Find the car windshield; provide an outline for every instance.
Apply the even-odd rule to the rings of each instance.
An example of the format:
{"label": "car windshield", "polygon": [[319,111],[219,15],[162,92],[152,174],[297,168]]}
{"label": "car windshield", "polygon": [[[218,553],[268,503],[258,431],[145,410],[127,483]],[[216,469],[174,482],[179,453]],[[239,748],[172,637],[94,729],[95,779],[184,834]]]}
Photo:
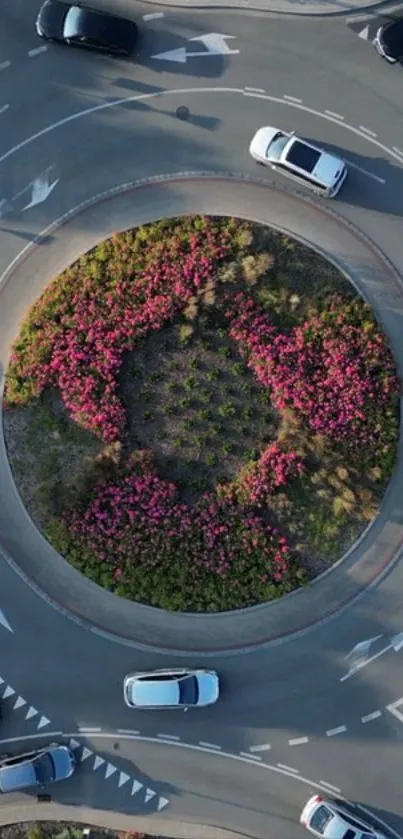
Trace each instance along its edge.
{"label": "car windshield", "polygon": [[45,784],[54,780],[55,775],[55,771],[54,766],[52,759],[49,754],[45,754],[41,756],[41,757],[34,761],[34,768],[38,784]]}
{"label": "car windshield", "polygon": [[316,831],[320,834],[323,834],[326,827],[333,817],[332,812],[328,808],[323,805],[321,805],[314,813],[311,819],[310,825],[312,829]]}
{"label": "car windshield", "polygon": [[72,6],[69,10],[65,18],[63,29],[63,37],[66,39],[74,38],[83,34],[82,29],[82,22],[84,15],[83,10],[78,7]]}
{"label": "car windshield", "polygon": [[278,131],[274,136],[269,145],[266,151],[266,156],[271,158],[273,160],[280,160],[283,151],[289,139],[289,137]]}
{"label": "car windshield", "polygon": [[315,167],[320,158],[321,154],[320,152],[300,141],[296,140],[291,146],[287,154],[287,161],[297,167],[306,172],[311,173]]}
{"label": "car windshield", "polygon": [[343,838],[344,839],[356,839],[357,835],[355,831],[350,828],[344,833]]}
{"label": "car windshield", "polygon": [[195,676],[189,676],[179,681],[180,697],[180,704],[187,705],[195,705],[198,700],[198,685],[197,680]]}

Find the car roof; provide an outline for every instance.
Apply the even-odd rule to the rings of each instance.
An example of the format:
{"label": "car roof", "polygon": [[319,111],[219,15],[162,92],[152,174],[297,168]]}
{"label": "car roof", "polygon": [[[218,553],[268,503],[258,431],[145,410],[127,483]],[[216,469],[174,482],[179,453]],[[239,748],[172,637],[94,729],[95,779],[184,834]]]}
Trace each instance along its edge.
{"label": "car roof", "polygon": [[[106,43],[124,47],[130,49],[133,44],[133,41],[137,28],[136,24],[132,21],[125,19],[87,7],[71,6],[72,11],[67,16],[64,29],[64,37],[73,37],[77,36],[95,39]],[[71,31],[67,31],[69,28],[69,24],[73,23]]]}
{"label": "car roof", "polygon": [[180,693],[177,679],[166,679],[152,680],[136,679],[131,686],[131,696],[134,704],[142,706],[175,706],[179,705]]}
{"label": "car roof", "polygon": [[20,763],[0,767],[0,787],[3,793],[31,786],[36,785],[37,779],[33,759],[32,757]]}

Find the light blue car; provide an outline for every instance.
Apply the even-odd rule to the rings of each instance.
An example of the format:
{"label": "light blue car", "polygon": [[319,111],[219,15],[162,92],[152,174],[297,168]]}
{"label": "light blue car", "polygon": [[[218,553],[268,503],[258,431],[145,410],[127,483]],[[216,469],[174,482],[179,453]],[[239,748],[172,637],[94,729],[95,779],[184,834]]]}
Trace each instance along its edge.
{"label": "light blue car", "polygon": [[0,792],[4,793],[16,791],[31,787],[44,786],[70,777],[75,770],[76,762],[73,754],[67,746],[54,743],[42,749],[15,756],[2,755],[0,759]]}
{"label": "light blue car", "polygon": [[129,674],[124,678],[124,700],[129,707],[137,709],[170,709],[175,708],[185,710],[191,707],[204,707],[215,703],[219,696],[219,678],[215,671],[199,669],[192,670],[181,668],[183,669],[163,669],[145,672]]}

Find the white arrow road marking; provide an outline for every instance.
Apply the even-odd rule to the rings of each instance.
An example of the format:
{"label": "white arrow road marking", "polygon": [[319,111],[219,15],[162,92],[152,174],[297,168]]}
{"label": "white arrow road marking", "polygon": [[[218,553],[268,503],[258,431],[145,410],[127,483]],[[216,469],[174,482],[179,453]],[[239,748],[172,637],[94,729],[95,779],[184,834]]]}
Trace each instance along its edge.
{"label": "white arrow road marking", "polygon": [[49,183],[49,174],[50,168],[46,172],[37,177],[29,186],[32,188],[32,196],[31,201],[21,210],[24,211],[45,201],[59,182],[59,178],[52,182],[54,183]]}
{"label": "white arrow road marking", "polygon": [[83,761],[90,757],[93,753],[94,752],[86,747],[83,747],[81,758],[81,761]]}
{"label": "white arrow road marking", "polygon": [[121,771],[119,776],[118,787],[119,788],[129,781],[130,777],[128,774]]}
{"label": "white arrow road marking", "polygon": [[393,715],[401,722],[403,722],[403,713],[400,711],[396,709],[403,704],[403,697],[395,702],[390,704],[386,706],[386,709]]}
{"label": "white arrow road marking", "polygon": [[[397,653],[403,646],[403,633],[399,633],[392,637],[389,644],[381,650],[372,656],[366,658],[362,661],[360,661],[348,671],[348,673],[341,677],[340,682],[343,682],[352,676],[357,671],[361,669],[377,659],[392,649]],[[356,650],[359,645],[357,645],[349,655],[351,655]],[[382,635],[377,637],[374,639],[370,639],[371,641],[378,640]]]}
{"label": "white arrow road marking", "polygon": [[148,788],[147,787],[145,797],[145,801],[146,803],[153,798],[156,794],[157,793],[153,790]]}
{"label": "white arrow road marking", "polygon": [[144,785],[135,780],[134,781],[132,787],[131,795],[133,795],[137,793],[143,786]]}
{"label": "white arrow road marking", "polygon": [[[9,631],[13,633],[13,630],[5,616],[3,611],[0,608],[0,624]],[[4,201],[5,201],[7,205],[8,203],[4,198],[0,203],[0,218],[1,216],[1,208]],[[5,206],[4,209],[5,211]]]}
{"label": "white arrow road marking", "polygon": [[32,706],[30,706],[25,717],[26,721],[27,720],[34,716],[39,713],[38,712],[37,709],[36,709]]}
{"label": "white arrow road marking", "polygon": [[236,49],[230,49],[225,40],[237,38],[235,36],[227,35],[223,35],[219,33],[210,33],[205,35],[195,37],[188,40],[192,42],[195,41],[201,42],[207,49],[203,51],[187,52],[185,47],[182,47],[153,55],[151,58],[177,62],[178,63],[186,63],[187,58],[207,56],[210,55],[227,55],[238,54],[240,51]]}
{"label": "white arrow road marking", "polygon": [[11,686],[7,685],[3,694],[3,697],[4,699],[15,694],[15,691]]}
{"label": "white arrow road marking", "polygon": [[163,808],[169,804],[169,800],[163,797],[160,797],[158,803],[158,808],[157,806],[158,811],[162,810]]}
{"label": "white arrow road marking", "polygon": [[113,765],[110,763],[108,763],[107,766],[105,774],[105,778],[108,778],[117,771],[117,767]]}
{"label": "white arrow road marking", "polygon": [[76,738],[71,738],[69,741],[69,748],[72,750],[79,748],[81,746],[80,742],[75,739]]}
{"label": "white arrow road marking", "polygon": [[103,764],[105,763],[105,760],[99,756],[95,756],[94,765],[93,764],[93,769],[96,770]]}
{"label": "white arrow road marking", "polygon": [[18,697],[13,705],[13,709],[15,710],[24,705],[27,704],[25,699],[23,697],[19,696]]}
{"label": "white arrow road marking", "polygon": [[41,716],[40,720],[37,726],[37,729],[40,729],[50,724],[50,720],[45,716]]}

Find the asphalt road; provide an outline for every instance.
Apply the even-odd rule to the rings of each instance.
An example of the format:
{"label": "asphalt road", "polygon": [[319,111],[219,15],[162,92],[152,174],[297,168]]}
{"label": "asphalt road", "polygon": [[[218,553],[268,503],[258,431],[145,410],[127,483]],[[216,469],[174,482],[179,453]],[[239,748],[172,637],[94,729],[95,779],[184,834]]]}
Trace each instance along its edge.
{"label": "asphalt road", "polygon": [[[32,0],[1,4],[0,22],[0,320],[2,365],[23,314],[48,280],[81,251],[125,223],[179,210],[220,212],[233,206],[258,219],[270,212],[272,222],[315,242],[354,275],[386,324],[397,356],[401,353],[403,298],[390,266],[402,269],[403,154],[402,71],[379,60],[370,43],[356,36],[361,25],[344,19],[285,19],[256,14],[164,9],[164,16],[141,22],[142,16],[161,12],[160,7],[130,2],[117,4],[141,23],[139,52],[130,63],[51,45],[42,52],[33,27],[37,9]],[[234,654],[201,652],[197,661],[206,660],[222,673],[222,700],[214,709],[188,714],[132,713],[122,702],[122,678],[128,670],[196,662],[195,655],[147,650],[147,634],[142,645],[119,643],[72,620],[47,602],[17,574],[4,555],[0,568],[0,606],[14,632],[1,625],[2,723],[0,749],[12,751],[66,737],[82,760],[75,777],[52,792],[53,801],[135,816],[162,818],[226,827],[249,836],[303,839],[298,813],[312,790],[327,790],[369,810],[389,825],[389,837],[403,832],[401,790],[403,715],[403,683],[398,635],[403,630],[401,571],[399,563],[369,592],[339,616],[295,638]],[[280,178],[257,167],[246,152],[253,131],[264,123],[281,125],[344,155],[351,175],[332,209],[350,226],[343,232],[334,217],[293,196]],[[4,447],[1,442],[0,530],[2,547],[16,562],[43,557],[43,588],[51,554],[19,507],[7,477]],[[120,187],[143,180],[202,172],[262,180],[267,186],[234,180],[229,186],[213,179],[182,181],[123,194]],[[238,54],[194,56],[177,63],[152,56],[185,47],[187,52],[206,50],[199,38],[209,32],[232,36],[227,45]],[[375,271],[362,244],[351,244],[357,227],[386,254],[391,264]],[[377,534],[385,552],[391,530],[402,528],[401,511],[390,502],[389,529]],[[76,216],[73,211],[114,190],[116,197]],[[43,202],[27,208],[36,190],[47,187],[50,195]],[[47,241],[32,252],[27,246],[49,227]],[[346,658],[356,643],[376,639],[355,657]],[[29,797],[15,798],[16,809]],[[55,223],[72,216],[60,229]],[[25,247],[26,262],[18,261]]]}

